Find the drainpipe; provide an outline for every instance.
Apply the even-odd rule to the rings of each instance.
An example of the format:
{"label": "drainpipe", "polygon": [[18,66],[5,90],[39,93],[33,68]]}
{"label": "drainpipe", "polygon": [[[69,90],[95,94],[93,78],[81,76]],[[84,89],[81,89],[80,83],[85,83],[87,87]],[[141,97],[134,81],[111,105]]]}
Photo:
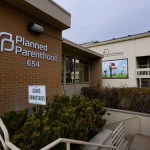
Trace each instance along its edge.
{"label": "drainpipe", "polygon": [[139,78],[140,84],[140,89],[141,87],[141,78]]}

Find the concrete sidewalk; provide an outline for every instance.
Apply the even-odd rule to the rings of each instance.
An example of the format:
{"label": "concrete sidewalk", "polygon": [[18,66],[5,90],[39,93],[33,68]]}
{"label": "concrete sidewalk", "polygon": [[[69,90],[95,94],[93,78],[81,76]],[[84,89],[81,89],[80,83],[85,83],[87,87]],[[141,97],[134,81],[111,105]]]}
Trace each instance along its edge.
{"label": "concrete sidewalk", "polygon": [[136,133],[135,137],[134,137],[129,149],[130,150],[150,150],[150,137],[148,136],[137,134]]}

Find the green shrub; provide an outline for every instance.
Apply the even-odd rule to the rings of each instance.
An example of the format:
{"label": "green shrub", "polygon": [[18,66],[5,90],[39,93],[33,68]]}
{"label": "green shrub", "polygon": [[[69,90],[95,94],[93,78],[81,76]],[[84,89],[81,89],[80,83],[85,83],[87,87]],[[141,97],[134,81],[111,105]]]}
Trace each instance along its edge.
{"label": "green shrub", "polygon": [[17,131],[18,133],[20,129],[24,124],[27,119],[27,110],[23,110],[18,112],[12,111],[3,115],[2,118],[3,121],[7,127],[7,128],[9,131],[10,136],[16,134]]}
{"label": "green shrub", "polygon": [[[87,141],[91,139],[94,135],[98,133],[105,124],[105,119],[102,118],[106,111],[104,108],[104,104],[102,103],[98,100],[94,99],[90,99],[78,96],[73,96],[71,100],[68,96],[59,96],[61,97],[56,96],[53,103],[46,106],[46,112],[44,116],[42,113],[33,112],[23,123],[19,123],[18,128],[19,126],[19,131],[17,127],[13,129],[11,136],[11,141],[23,150],[37,150],[43,147],[57,139],[61,137],[62,138],[69,138],[79,140]],[[63,144],[59,144],[55,149],[63,150],[65,149],[65,145]],[[76,150],[76,149],[80,150],[82,148],[81,147],[74,145],[72,145],[72,149]],[[4,115],[3,119],[5,120],[5,118],[9,118],[8,116],[12,116],[11,112],[9,115]],[[18,124],[17,121],[16,119],[16,123]]]}

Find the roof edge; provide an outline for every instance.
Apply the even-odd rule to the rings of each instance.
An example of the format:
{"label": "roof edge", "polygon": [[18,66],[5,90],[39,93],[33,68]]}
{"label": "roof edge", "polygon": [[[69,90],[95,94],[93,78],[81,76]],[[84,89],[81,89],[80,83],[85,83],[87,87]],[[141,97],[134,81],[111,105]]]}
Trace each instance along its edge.
{"label": "roof edge", "polygon": [[81,46],[88,48],[93,47],[94,47],[102,45],[110,44],[114,43],[119,42],[130,40],[137,39],[145,37],[149,37],[150,35],[150,31],[146,32],[138,34],[130,35],[123,37],[110,39],[110,40],[103,41],[97,42],[99,41],[93,41],[93,43],[91,42],[90,41],[88,46],[88,42],[86,43],[81,44]]}
{"label": "roof edge", "polygon": [[57,7],[67,14],[67,15],[71,16],[71,13],[70,13],[65,9],[58,4],[52,0],[47,0],[52,3]]}
{"label": "roof edge", "polygon": [[64,43],[72,46],[82,50],[85,52],[89,53],[102,58],[105,57],[103,55],[93,51],[87,48],[73,42],[67,39],[63,38],[62,39],[63,44]]}

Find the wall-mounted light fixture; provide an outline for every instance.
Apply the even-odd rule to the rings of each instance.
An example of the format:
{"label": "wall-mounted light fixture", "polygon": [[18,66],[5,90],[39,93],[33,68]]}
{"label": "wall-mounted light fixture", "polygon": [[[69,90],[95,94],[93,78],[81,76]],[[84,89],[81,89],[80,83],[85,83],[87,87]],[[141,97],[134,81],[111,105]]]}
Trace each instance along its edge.
{"label": "wall-mounted light fixture", "polygon": [[43,26],[39,25],[39,24],[32,22],[31,21],[28,25],[29,32],[30,31],[32,31],[36,33],[43,33],[44,31],[44,30]]}

